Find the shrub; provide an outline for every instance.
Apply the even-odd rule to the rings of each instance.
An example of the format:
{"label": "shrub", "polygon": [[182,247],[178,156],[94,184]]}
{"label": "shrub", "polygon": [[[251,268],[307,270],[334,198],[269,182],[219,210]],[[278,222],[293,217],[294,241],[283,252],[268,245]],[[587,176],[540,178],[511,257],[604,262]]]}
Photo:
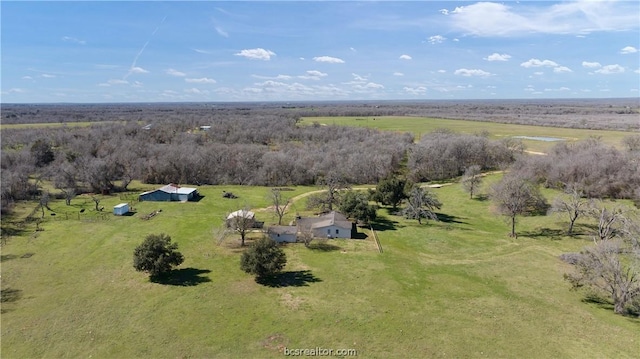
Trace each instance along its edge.
{"label": "shrub", "polygon": [[286,264],[286,256],[284,252],[275,241],[265,237],[263,237],[251,245],[242,255],[240,265],[241,269],[245,272],[256,276],[256,280],[260,280],[278,273],[283,269]]}
{"label": "shrub", "polygon": [[184,260],[183,254],[177,251],[178,246],[177,243],[171,243],[171,237],[164,234],[149,234],[141,245],[135,248],[134,253],[134,261],[133,265],[136,270],[149,273],[151,279],[156,278],[167,274],[171,272],[173,266],[179,266]]}

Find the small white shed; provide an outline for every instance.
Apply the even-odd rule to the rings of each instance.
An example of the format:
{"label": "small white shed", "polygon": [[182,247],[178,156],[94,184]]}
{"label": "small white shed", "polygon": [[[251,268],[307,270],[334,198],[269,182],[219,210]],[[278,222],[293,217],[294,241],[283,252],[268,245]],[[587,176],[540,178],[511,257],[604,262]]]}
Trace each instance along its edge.
{"label": "small white shed", "polygon": [[121,216],[127,214],[129,211],[129,207],[128,203],[122,203],[115,206],[114,207],[113,211],[114,215],[118,215]]}

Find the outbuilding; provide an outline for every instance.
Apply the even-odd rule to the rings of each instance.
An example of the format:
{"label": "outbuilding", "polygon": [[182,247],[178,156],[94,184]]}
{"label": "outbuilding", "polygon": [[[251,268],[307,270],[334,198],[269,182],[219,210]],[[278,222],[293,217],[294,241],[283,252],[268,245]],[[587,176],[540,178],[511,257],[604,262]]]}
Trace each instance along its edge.
{"label": "outbuilding", "polygon": [[297,226],[270,226],[267,231],[270,238],[275,241],[279,243],[285,242],[292,243],[297,241]]}
{"label": "outbuilding", "polygon": [[127,203],[121,203],[117,205],[115,205],[113,210],[113,214],[116,215],[120,216],[125,215],[129,212],[129,204]]}
{"label": "outbuilding", "polygon": [[170,184],[152,191],[143,192],[139,196],[139,201],[179,201],[183,202],[195,200],[198,198],[198,193],[196,188],[182,187],[174,184]]}

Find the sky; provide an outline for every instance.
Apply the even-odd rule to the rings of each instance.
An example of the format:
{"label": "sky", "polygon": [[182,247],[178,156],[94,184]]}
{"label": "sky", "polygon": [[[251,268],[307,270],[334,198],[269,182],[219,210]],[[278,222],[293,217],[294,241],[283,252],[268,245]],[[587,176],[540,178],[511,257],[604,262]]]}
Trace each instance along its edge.
{"label": "sky", "polygon": [[270,101],[526,99],[639,97],[640,84],[640,1],[504,1],[500,2],[434,1],[197,1],[163,2],[103,1],[59,2],[1,1],[1,71],[0,102],[11,103],[197,102]]}

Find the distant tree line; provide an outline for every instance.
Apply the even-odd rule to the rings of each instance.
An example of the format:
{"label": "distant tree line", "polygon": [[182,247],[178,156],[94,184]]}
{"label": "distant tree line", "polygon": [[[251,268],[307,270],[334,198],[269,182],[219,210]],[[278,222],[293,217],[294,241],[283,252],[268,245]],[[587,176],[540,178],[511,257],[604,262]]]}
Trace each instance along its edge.
{"label": "distant tree line", "polygon": [[3,104],[2,124],[95,122],[108,121],[153,121],[158,120],[179,121],[209,117],[247,116],[262,115],[294,117],[335,116],[361,116],[365,117],[388,116],[418,116],[425,117],[550,126],[557,127],[599,129],[640,130],[637,118],[640,107],[640,100],[636,98],[602,99],[481,100],[451,101],[347,101],[244,103],[165,103],[143,104]]}
{"label": "distant tree line", "polygon": [[418,182],[449,179],[463,175],[469,166],[479,166],[481,171],[501,169],[505,168],[515,160],[517,156],[523,152],[524,147],[520,140],[510,138],[501,141],[489,140],[487,134],[470,135],[454,133],[448,130],[437,130],[422,137],[418,143],[410,148],[408,159],[409,178],[414,182]]}
{"label": "distant tree line", "polygon": [[[67,117],[71,121],[99,121],[89,126],[65,126],[50,128],[3,128],[0,167],[2,210],[7,212],[15,200],[38,199],[42,196],[42,181],[50,181],[58,191],[51,194],[70,202],[75,195],[83,192],[102,193],[126,191],[132,180],[155,184],[231,184],[276,186],[321,184],[329,178],[344,184],[376,183],[399,174],[411,182],[445,180],[463,175],[473,165],[483,171],[506,168],[518,159],[512,170],[552,188],[578,182],[582,192],[591,197],[638,198],[640,194],[638,158],[640,142],[634,135],[625,140],[626,151],[611,148],[594,139],[583,143],[557,145],[549,156],[522,156],[522,142],[512,139],[490,140],[487,134],[458,134],[444,129],[423,135],[417,143],[410,133],[394,133],[359,127],[343,127],[301,123],[300,115],[321,114],[349,115],[354,114],[384,115],[394,113],[402,104],[349,104],[334,106],[313,104],[288,106],[247,104],[223,105],[202,104],[33,106],[29,105],[13,105],[3,108],[3,116],[16,121],[29,118],[44,122],[55,122]],[[403,104],[415,110],[425,104]],[[447,103],[428,106],[454,106]]]}
{"label": "distant tree line", "polygon": [[[640,150],[630,146],[623,150],[602,143],[599,138],[592,138],[574,143],[562,143],[555,145],[547,156],[530,156],[522,157],[512,165],[513,170],[548,187],[563,190],[568,187],[574,188],[588,198],[640,198]],[[631,135],[624,140],[630,144],[639,135]]]}
{"label": "distant tree line", "polygon": [[[2,129],[2,198],[4,211],[12,201],[38,197],[39,180],[49,180],[63,193],[79,193],[83,192],[104,193],[127,190],[131,181],[135,179],[148,183],[269,185],[274,186],[316,184],[324,178],[335,177],[346,183],[375,183],[401,169],[409,147],[413,145],[413,136],[364,128],[349,128],[333,126],[301,126],[295,118],[275,116],[246,116],[238,115],[204,122],[200,119],[192,119],[157,121],[147,128],[136,122],[105,123],[88,127],[66,127],[41,129]],[[203,123],[211,126],[207,131],[199,130]]]}

